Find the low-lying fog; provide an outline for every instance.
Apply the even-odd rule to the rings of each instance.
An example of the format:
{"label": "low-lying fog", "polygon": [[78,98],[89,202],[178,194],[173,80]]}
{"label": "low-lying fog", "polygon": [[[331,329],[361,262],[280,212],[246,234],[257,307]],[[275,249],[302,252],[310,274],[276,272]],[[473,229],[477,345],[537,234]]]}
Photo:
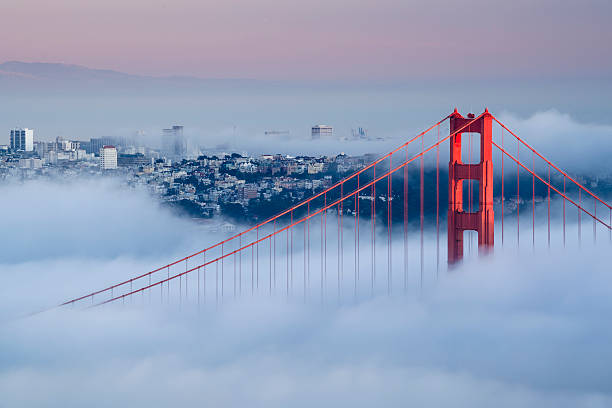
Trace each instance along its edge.
{"label": "low-lying fog", "polygon": [[[406,406],[465,406],[602,407],[612,405],[612,364],[611,340],[612,287],[608,236],[600,233],[596,246],[590,238],[590,223],[583,226],[585,236],[580,249],[573,238],[564,250],[556,238],[549,252],[543,244],[534,253],[528,240],[518,253],[508,242],[492,256],[478,261],[472,256],[459,268],[432,278],[432,261],[428,260],[424,290],[396,291],[389,298],[382,289],[372,296],[366,291],[356,299],[348,294],[340,303],[332,296],[322,304],[318,298],[306,302],[299,296],[246,296],[197,308],[193,299],[181,308],[156,302],[112,305],[94,309],[57,309],[27,318],[17,317],[179,258],[219,239],[208,225],[177,217],[159,205],[144,192],[125,190],[112,182],[82,180],[73,182],[12,184],[1,187],[0,212],[4,213],[1,260],[0,396],[6,406],[158,406],[203,404],[214,406]],[[381,230],[377,260],[381,289],[385,285],[387,262],[385,237]],[[365,235],[362,254],[364,286],[369,284],[369,238]],[[414,254],[410,268],[411,287],[418,287],[418,256]],[[395,249],[393,271],[403,273],[402,243]],[[316,266],[320,256],[317,245],[312,246],[312,274],[319,276]],[[349,250],[346,280],[350,286],[353,267]],[[335,258],[329,258],[330,280],[335,279]],[[427,248],[434,248],[434,233],[426,232]],[[545,235],[545,224],[536,233],[540,241]],[[418,246],[418,235],[410,240],[411,247]],[[302,253],[297,252],[295,263],[300,265]]]}

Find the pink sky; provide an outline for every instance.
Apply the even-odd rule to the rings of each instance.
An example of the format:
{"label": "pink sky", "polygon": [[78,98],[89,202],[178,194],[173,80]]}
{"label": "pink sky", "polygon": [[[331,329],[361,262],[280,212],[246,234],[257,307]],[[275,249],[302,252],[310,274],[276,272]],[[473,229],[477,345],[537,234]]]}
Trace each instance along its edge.
{"label": "pink sky", "polygon": [[516,0],[512,1],[476,0],[436,0],[422,1],[400,0],[223,0],[3,0],[0,9],[2,20],[0,27],[0,61],[14,60],[70,63],[142,74],[165,75],[185,74],[206,77],[242,77],[272,79],[399,79],[417,76],[516,76],[549,74],[586,76],[608,74],[612,68],[612,55],[609,51],[612,40],[612,3],[608,0]]}

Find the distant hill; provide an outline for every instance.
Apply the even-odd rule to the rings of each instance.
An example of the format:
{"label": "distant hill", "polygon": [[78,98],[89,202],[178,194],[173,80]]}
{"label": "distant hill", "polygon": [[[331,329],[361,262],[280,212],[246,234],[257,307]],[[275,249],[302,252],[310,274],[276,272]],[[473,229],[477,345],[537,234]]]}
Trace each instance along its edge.
{"label": "distant hill", "polygon": [[31,63],[16,61],[9,61],[0,64],[0,87],[7,89],[35,89],[48,90],[54,88],[65,90],[86,88],[91,90],[95,88],[106,89],[123,89],[136,88],[141,89],[166,87],[185,89],[219,87],[241,87],[263,83],[261,81],[246,79],[211,79],[183,76],[173,76],[159,77],[129,74],[117,71],[100,69],[95,69],[77,65],[57,63],[45,63],[39,62]]}
{"label": "distant hill", "polygon": [[139,76],[108,70],[93,69],[77,65],[73,65],[57,63],[28,63],[16,61],[11,61],[0,64],[0,76],[12,78],[33,79],[76,80],[122,80],[139,78]]}

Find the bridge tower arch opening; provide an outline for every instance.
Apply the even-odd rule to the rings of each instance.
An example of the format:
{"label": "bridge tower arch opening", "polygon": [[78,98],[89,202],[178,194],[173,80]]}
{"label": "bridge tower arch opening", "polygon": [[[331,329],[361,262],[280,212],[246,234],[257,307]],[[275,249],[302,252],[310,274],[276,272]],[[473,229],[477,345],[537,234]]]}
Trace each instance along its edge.
{"label": "bridge tower arch opening", "polygon": [[[463,259],[463,233],[467,230],[472,230],[478,232],[478,241],[479,253],[485,253],[492,250],[494,243],[493,177],[492,150],[492,127],[493,117],[487,110],[476,119],[472,113],[464,117],[455,109],[450,118],[450,135],[449,184],[448,231],[448,264],[455,264]],[[478,163],[464,163],[462,159],[462,133],[475,133],[480,134],[480,159]],[[463,182],[470,179],[478,181],[478,210],[474,212],[465,211],[463,200]],[[460,129],[464,131],[453,134]]]}

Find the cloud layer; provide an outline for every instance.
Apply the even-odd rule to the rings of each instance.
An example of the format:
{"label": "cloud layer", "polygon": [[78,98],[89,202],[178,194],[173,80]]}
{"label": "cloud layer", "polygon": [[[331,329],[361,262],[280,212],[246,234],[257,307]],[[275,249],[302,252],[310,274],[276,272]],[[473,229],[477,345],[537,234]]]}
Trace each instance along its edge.
{"label": "cloud layer", "polygon": [[[608,161],[612,154],[612,126],[605,124],[580,122],[568,114],[553,109],[536,113],[526,118],[522,118],[514,114],[504,112],[498,118],[514,132],[551,161],[561,167],[579,174],[590,173],[609,173],[609,166]],[[531,160],[531,154],[529,153],[526,160]],[[510,149],[515,149],[516,141]],[[499,135],[495,138],[499,141]]]}
{"label": "cloud layer", "polygon": [[[404,406],[408,400],[427,407],[453,403],[459,406],[605,406],[611,402],[608,344],[612,335],[606,324],[610,311],[610,281],[605,264],[589,265],[588,273],[578,274],[585,264],[574,254],[554,253],[555,260],[545,257],[515,262],[508,255],[444,277],[435,289],[420,299],[383,297],[341,307],[330,305],[324,307],[262,300],[239,302],[197,312],[189,307],[180,312],[157,307],[146,309],[126,307],[92,311],[59,311],[4,325],[0,385],[5,402],[28,406],[55,406],[55,402],[75,407],[95,398],[97,407],[129,403],[138,406],[165,406],[172,403],[191,404],[204,400],[214,405],[300,406],[348,404],[367,407],[380,400],[389,406]],[[38,393],[26,392],[34,386]]]}
{"label": "cloud layer", "polygon": [[[572,244],[564,251],[556,244],[551,251],[524,249],[519,257],[509,246],[484,260],[468,260],[462,268],[444,274],[420,294],[350,298],[337,305],[332,299],[321,306],[316,300],[303,305],[301,299],[255,297],[197,308],[194,303],[166,306],[153,301],[151,306],[119,305],[94,310],[62,309],[15,321],[14,315],[136,272],[183,252],[187,241],[197,246],[215,238],[162,210],[141,194],[122,191],[113,183],[71,185],[31,185],[4,187],[5,210],[11,210],[10,230],[36,231],[35,226],[60,229],[57,239],[22,232],[3,238],[2,247],[11,249],[1,268],[3,281],[0,304],[4,322],[0,329],[0,392],[3,404],[25,406],[157,406],[202,404],[224,406],[403,406],[407,403],[423,406],[464,406],[603,407],[612,404],[610,340],[612,333],[607,324],[612,308],[606,237],[600,237],[598,248],[585,244],[580,251]],[[89,217],[93,225],[77,234],[56,225],[69,214],[80,220],[94,211],[98,217]],[[19,250],[20,244],[42,249],[30,257]],[[45,203],[30,218],[32,199]],[[160,239],[155,233],[162,229],[169,232]],[[395,269],[401,270],[401,256],[397,256]],[[118,240],[117,245],[103,246],[109,240]]]}

